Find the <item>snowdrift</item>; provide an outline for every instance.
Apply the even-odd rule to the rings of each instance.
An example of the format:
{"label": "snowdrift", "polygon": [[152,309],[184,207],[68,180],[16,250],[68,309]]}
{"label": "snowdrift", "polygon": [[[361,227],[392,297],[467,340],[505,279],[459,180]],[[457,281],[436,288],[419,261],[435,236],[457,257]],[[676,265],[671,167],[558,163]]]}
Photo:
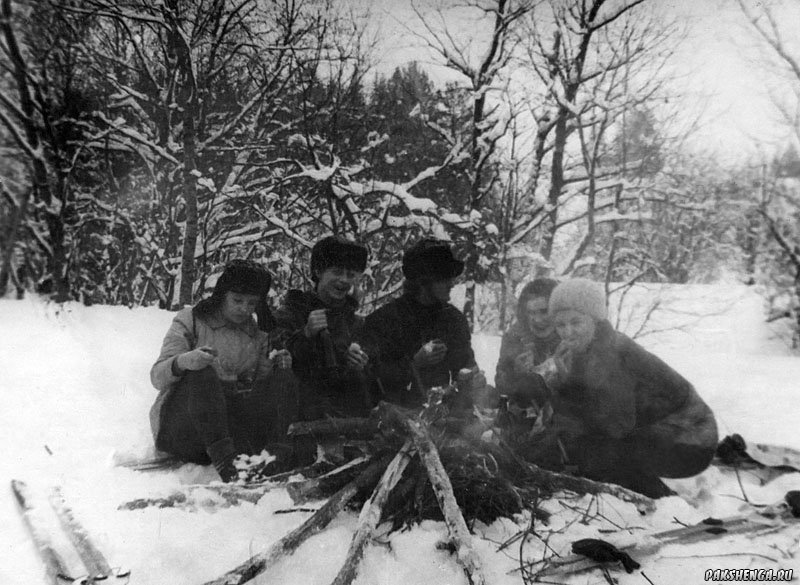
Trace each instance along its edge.
{"label": "snowdrift", "polygon": [[[43,582],[42,564],[20,518],[9,485],[11,478],[23,479],[39,498],[56,484],[111,562],[131,569],[131,584],[201,584],[217,577],[268,546],[308,518],[309,511],[275,514],[295,507],[284,490],[269,491],[257,504],[221,505],[210,495],[193,508],[118,510],[120,503],[144,496],[162,494],[184,485],[213,482],[217,477],[210,468],[188,465],[172,471],[139,472],[114,465],[121,460],[146,456],[152,449],[147,413],[155,395],[147,375],[173,314],[153,308],[58,306],[31,297],[25,300],[0,300],[0,390],[4,399],[0,427],[5,454],[0,464],[0,478],[5,486],[0,502],[4,528],[0,535],[0,581],[9,585]],[[761,300],[749,287],[726,285],[640,289],[620,313],[621,326],[631,334],[640,328],[641,317],[657,294],[662,303],[639,340],[692,381],[717,414],[721,436],[738,431],[749,441],[800,447],[800,438],[795,429],[800,360],[763,321]],[[730,516],[751,509],[742,496],[757,504],[773,504],[789,490],[800,489],[800,473],[788,473],[762,486],[755,475],[712,468],[696,478],[668,482],[681,496],[660,500],[656,512],[642,517],[634,506],[609,497],[567,496],[541,504],[552,514],[549,525],[537,524],[537,533],[549,542],[531,537],[504,548],[500,545],[528,526],[530,519],[522,516],[474,527],[474,544],[492,585],[521,584],[520,561],[534,561],[553,551],[568,555],[571,542],[580,538],[602,538],[618,544],[646,545],[652,534],[713,517]],[[677,542],[637,559],[653,583],[702,582],[707,569],[735,568],[800,569],[800,529],[768,532],[752,540],[741,534],[688,544]],[[427,521],[409,531],[393,533],[367,549],[357,584],[458,584],[467,582],[453,555],[436,545],[447,538],[443,523]],[[256,579],[254,583],[329,584],[344,559],[358,514],[347,512],[273,571]],[[500,345],[497,336],[478,334],[473,338],[479,361],[491,381]],[[548,581],[568,583],[602,583],[603,576],[596,571],[570,576],[550,576]],[[641,574],[612,569],[620,584],[644,582]]]}

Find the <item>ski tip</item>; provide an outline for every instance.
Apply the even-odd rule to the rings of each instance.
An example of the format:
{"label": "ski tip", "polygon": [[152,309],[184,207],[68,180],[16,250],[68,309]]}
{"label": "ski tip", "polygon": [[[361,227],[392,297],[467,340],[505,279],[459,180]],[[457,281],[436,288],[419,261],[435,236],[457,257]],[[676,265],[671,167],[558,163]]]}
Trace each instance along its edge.
{"label": "ski tip", "polygon": [[131,571],[129,568],[121,567],[117,567],[113,569],[113,576],[120,579],[129,577],[131,575]]}
{"label": "ski tip", "polygon": [[16,479],[11,479],[10,485],[15,497],[20,504],[24,504],[27,497],[27,492],[28,490],[27,485],[24,481]]}

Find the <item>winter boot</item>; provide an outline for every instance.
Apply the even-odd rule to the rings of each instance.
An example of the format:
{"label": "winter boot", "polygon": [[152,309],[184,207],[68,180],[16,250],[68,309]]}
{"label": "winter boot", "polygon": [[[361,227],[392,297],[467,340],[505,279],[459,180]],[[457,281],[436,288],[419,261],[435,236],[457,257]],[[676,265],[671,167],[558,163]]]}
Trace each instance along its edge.
{"label": "winter boot", "polygon": [[210,445],[206,450],[215,468],[223,482],[228,483],[238,480],[238,472],[234,463],[236,458],[236,452],[232,438],[225,438]]}

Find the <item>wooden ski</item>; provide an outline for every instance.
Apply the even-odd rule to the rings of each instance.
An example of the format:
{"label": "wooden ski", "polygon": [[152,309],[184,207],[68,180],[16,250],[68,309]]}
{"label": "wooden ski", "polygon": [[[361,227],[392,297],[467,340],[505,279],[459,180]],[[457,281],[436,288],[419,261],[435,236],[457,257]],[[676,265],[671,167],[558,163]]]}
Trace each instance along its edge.
{"label": "wooden ski", "polygon": [[58,519],[63,530],[78,553],[87,570],[87,583],[105,580],[112,576],[120,578],[129,576],[130,571],[111,567],[103,553],[98,548],[93,541],[88,532],[75,516],[71,507],[66,503],[60,487],[54,487],[51,491],[49,499],[50,504]]}
{"label": "wooden ski", "polygon": [[[639,545],[617,546],[618,549],[630,554],[637,560],[654,554],[664,547],[670,545],[682,545],[718,539],[739,534],[747,534],[753,536],[780,530],[786,527],[800,524],[800,518],[793,517],[785,503],[767,507],[759,512],[733,516],[717,520],[707,520],[692,526],[673,529],[654,534],[646,544]],[[577,573],[609,565],[578,555],[570,555],[558,558],[551,558],[545,568],[537,576],[563,575]]]}

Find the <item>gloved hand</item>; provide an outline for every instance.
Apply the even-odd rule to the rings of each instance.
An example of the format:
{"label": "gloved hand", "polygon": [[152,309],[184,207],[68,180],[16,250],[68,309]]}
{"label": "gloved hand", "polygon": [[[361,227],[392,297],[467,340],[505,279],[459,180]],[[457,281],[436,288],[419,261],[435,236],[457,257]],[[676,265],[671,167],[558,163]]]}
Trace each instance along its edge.
{"label": "gloved hand", "polygon": [[203,346],[179,355],[175,359],[175,364],[180,371],[195,371],[203,369],[211,365],[218,354],[217,350],[209,346]]}

